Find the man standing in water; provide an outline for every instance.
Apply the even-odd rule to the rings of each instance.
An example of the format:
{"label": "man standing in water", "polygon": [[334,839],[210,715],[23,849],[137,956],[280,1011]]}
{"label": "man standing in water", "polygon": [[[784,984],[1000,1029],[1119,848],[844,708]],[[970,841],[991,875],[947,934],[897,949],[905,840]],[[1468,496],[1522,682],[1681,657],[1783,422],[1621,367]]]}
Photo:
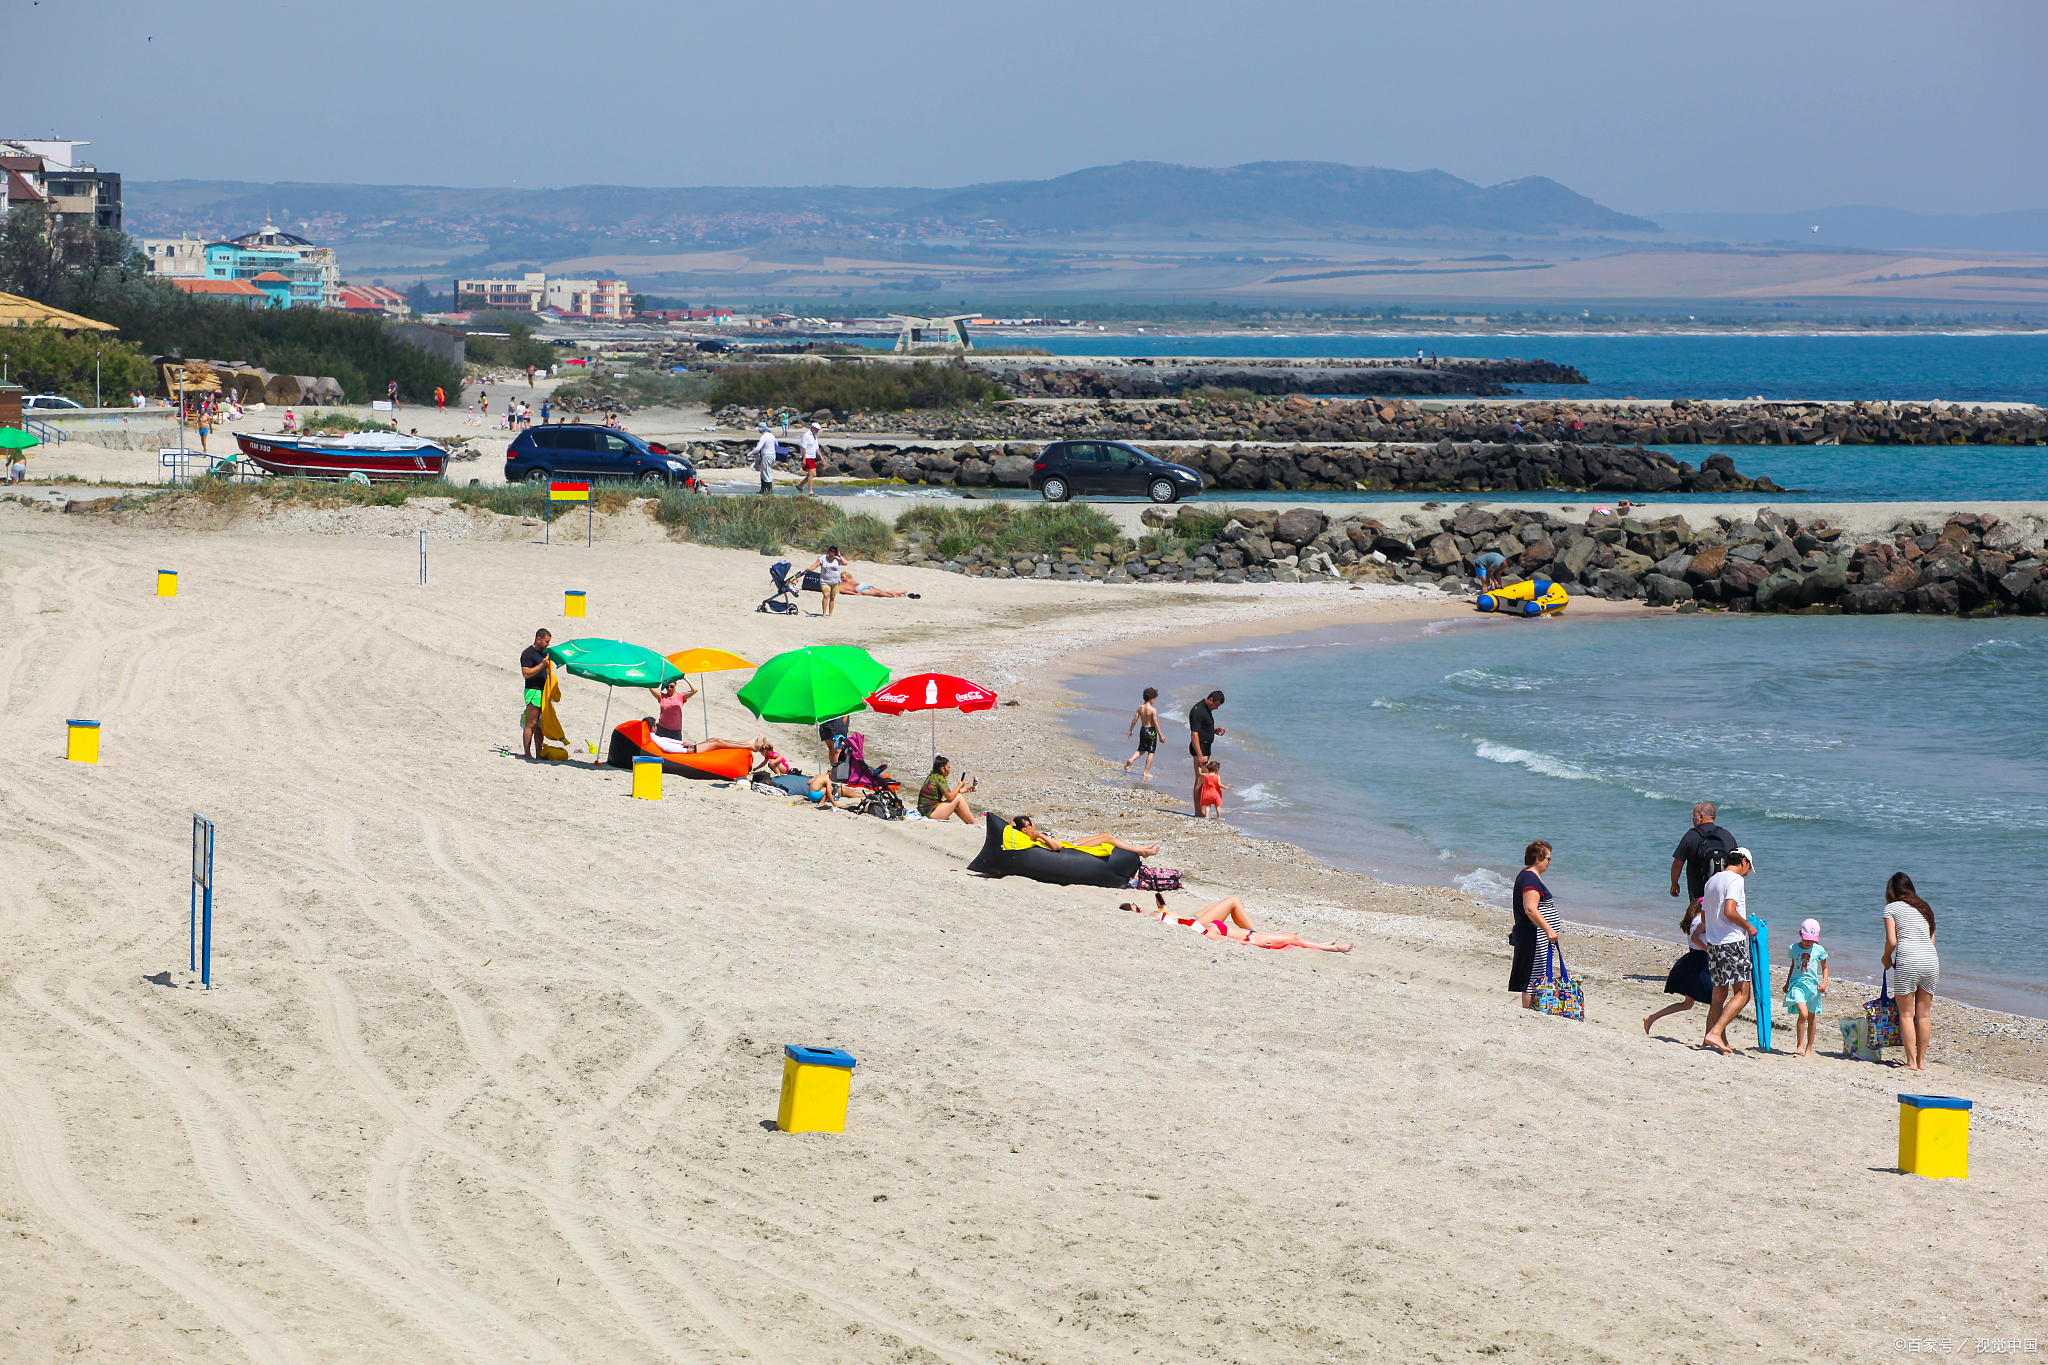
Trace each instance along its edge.
{"label": "man standing in water", "polygon": [[766,495],[772,494],[774,468],[779,453],[776,438],[766,423],[759,425],[760,437],[751,453],[760,481],[759,493]]}
{"label": "man standing in water", "polygon": [[1191,733],[1189,749],[1194,765],[1194,790],[1193,803],[1198,813],[1200,808],[1200,793],[1203,776],[1203,765],[1209,759],[1215,737],[1227,733],[1226,729],[1215,724],[1213,710],[1226,702],[1222,690],[1214,690],[1190,708],[1188,718]]}
{"label": "man standing in water", "polygon": [[519,661],[525,705],[522,733],[522,750],[525,757],[538,759],[538,733],[542,715],[543,691],[547,684],[548,664],[547,650],[551,642],[551,631],[542,629],[536,632],[532,645],[522,651]]}

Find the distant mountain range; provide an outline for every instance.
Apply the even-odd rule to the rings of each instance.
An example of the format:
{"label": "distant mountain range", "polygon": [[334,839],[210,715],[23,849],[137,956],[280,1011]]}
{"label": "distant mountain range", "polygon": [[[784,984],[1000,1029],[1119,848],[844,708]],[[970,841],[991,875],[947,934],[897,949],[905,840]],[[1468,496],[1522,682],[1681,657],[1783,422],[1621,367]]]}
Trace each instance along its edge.
{"label": "distant mountain range", "polygon": [[429,237],[488,250],[505,237],[590,233],[637,240],[736,240],[773,233],[927,236],[964,232],[976,235],[1144,233],[1330,236],[1374,232],[1471,232],[1533,236],[1594,232],[1655,233],[1657,224],[1610,210],[1546,178],[1534,176],[1484,188],[1439,171],[1408,172],[1321,162],[1264,162],[1224,169],[1132,161],[1040,181],[1005,182],[952,189],[822,187],[784,188],[583,186],[556,190],[194,181],[127,182],[125,216],[138,235],[243,231],[268,217],[326,239]]}
{"label": "distant mountain range", "polygon": [[1775,214],[1681,213],[1659,215],[1657,221],[1672,232],[1746,243],[1783,243],[1824,248],[1849,247],[2048,253],[2048,211],[2018,211],[1981,215],[1927,214],[1877,206],[1857,205]]}

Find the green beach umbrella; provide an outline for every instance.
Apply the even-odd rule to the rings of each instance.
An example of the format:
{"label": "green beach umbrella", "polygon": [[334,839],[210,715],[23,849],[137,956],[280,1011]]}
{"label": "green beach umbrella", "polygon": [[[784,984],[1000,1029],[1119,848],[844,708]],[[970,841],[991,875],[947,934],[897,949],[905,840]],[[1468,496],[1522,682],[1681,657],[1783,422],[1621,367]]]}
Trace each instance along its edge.
{"label": "green beach umbrella", "polygon": [[738,693],[738,700],[763,721],[814,725],[863,709],[868,694],[886,684],[890,671],[864,650],[853,646],[819,646],[793,650],[769,659]]}
{"label": "green beach umbrella", "polygon": [[20,427],[0,427],[0,449],[25,449],[41,444],[38,439]]}
{"label": "green beach umbrella", "polygon": [[564,642],[550,647],[547,652],[549,658],[572,675],[604,683],[608,688],[599,739],[606,733],[611,689],[620,686],[652,688],[668,680],[682,678],[682,672],[656,651],[616,640],[588,637]]}

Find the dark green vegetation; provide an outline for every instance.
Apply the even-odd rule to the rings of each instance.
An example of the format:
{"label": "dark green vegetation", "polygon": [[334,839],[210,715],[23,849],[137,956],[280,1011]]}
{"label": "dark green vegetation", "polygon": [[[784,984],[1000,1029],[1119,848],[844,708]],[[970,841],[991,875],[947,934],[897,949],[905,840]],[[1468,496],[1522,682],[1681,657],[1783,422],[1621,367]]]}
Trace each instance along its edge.
{"label": "dark green vegetation", "polygon": [[95,401],[97,364],[98,390],[104,403],[125,407],[129,391],[139,387],[153,393],[156,385],[147,357],[132,346],[101,333],[80,332],[70,337],[50,325],[38,324],[32,327],[0,330],[0,350],[6,351],[8,381],[30,393],[56,392],[91,407]]}
{"label": "dark green vegetation", "polygon": [[716,385],[715,377],[707,373],[672,375],[663,370],[639,367],[620,372],[612,364],[600,364],[595,372],[558,385],[554,395],[555,406],[565,409],[581,400],[596,404],[619,403],[635,408],[672,407],[705,402]]}
{"label": "dark green vegetation", "polygon": [[351,413],[337,412],[321,413],[310,417],[303,423],[302,430],[308,434],[343,435],[354,432],[388,432],[392,429],[388,422],[377,422],[359,418]]}
{"label": "dark green vegetation", "polygon": [[1008,501],[993,501],[964,506],[920,505],[901,514],[896,525],[902,533],[921,532],[930,548],[949,558],[984,547],[989,554],[1006,558],[1056,552],[1063,548],[1084,550],[1098,543],[1122,544],[1122,535],[1115,522],[1091,504],[1077,503],[1019,505]]}
{"label": "dark green vegetation", "polygon": [[920,360],[908,366],[851,362],[805,363],[729,369],[721,373],[707,400],[714,408],[730,404],[759,408],[788,408],[805,412],[827,409],[845,413],[957,408],[1003,401],[1009,396],[993,380],[960,364],[937,364]]}
{"label": "dark green vegetation", "polygon": [[529,365],[542,369],[553,364],[561,357],[554,348],[534,340],[530,315],[496,312],[479,315],[475,325],[486,330],[504,330],[510,335],[500,338],[468,333],[465,337],[465,355],[469,363],[522,370]]}

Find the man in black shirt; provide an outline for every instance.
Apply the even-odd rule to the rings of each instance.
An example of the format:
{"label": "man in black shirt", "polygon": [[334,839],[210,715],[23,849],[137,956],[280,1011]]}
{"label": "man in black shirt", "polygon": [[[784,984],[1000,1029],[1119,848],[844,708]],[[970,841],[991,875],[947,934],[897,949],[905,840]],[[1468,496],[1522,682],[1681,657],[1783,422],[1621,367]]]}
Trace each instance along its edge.
{"label": "man in black shirt", "polygon": [[527,758],[538,758],[538,733],[542,712],[542,691],[547,683],[548,661],[546,652],[551,642],[551,632],[542,629],[537,631],[532,645],[522,651],[519,661],[525,705],[522,734],[522,752]]}
{"label": "man in black shirt", "polygon": [[1675,898],[1680,895],[1679,884],[1681,869],[1685,871],[1690,905],[1702,899],[1706,882],[1719,867],[1713,863],[1714,856],[1729,854],[1739,846],[1735,836],[1716,824],[1716,807],[1704,801],[1693,808],[1693,826],[1682,838],[1675,850],[1670,870],[1670,895]]}
{"label": "man in black shirt", "polygon": [[1216,690],[1190,708],[1188,719],[1191,733],[1189,748],[1194,764],[1195,795],[1193,803],[1199,813],[1203,763],[1209,759],[1215,736],[1228,733],[1226,729],[1215,724],[1213,710],[1225,703],[1223,691]]}

